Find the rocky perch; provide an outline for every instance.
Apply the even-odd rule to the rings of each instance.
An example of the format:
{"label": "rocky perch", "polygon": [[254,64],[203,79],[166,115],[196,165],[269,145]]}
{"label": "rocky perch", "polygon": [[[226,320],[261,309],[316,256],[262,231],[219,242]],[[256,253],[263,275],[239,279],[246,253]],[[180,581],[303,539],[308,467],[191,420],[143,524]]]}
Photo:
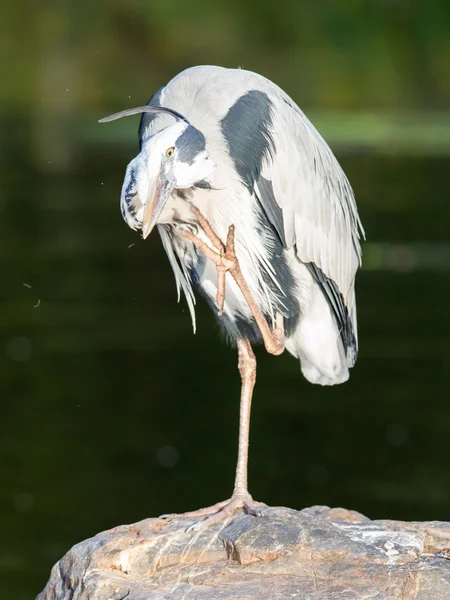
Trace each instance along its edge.
{"label": "rocky perch", "polygon": [[168,522],[161,519],[148,519],[132,525],[119,526],[76,545],[54,566],[49,581],[37,600],[161,600],[167,598],[178,600],[278,599],[293,598],[304,600],[450,600],[450,523],[438,522],[412,523],[386,520],[372,521],[358,513],[342,509],[317,506],[299,511],[281,507],[266,507],[263,517],[255,517],[239,512],[231,519],[198,533],[185,531],[192,519],[175,517]]}

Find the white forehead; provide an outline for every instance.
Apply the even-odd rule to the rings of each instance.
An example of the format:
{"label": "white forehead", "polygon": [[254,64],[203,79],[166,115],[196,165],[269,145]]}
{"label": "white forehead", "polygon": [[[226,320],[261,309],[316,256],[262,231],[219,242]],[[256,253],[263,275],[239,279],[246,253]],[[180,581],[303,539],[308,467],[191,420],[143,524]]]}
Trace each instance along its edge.
{"label": "white forehead", "polygon": [[143,144],[143,150],[149,153],[158,150],[164,153],[167,148],[175,145],[175,142],[186,129],[189,125],[184,121],[177,121],[176,123],[164,129],[147,139]]}

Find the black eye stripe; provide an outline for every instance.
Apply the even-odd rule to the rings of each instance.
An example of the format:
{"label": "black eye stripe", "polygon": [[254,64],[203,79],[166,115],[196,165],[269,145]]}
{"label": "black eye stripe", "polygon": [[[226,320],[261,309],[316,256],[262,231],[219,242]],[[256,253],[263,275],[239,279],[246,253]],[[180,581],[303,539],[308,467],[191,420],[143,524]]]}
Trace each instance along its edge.
{"label": "black eye stripe", "polygon": [[197,155],[201,153],[205,148],[205,138],[203,134],[193,126],[189,125],[178,138],[176,143],[177,149],[177,160],[192,165]]}

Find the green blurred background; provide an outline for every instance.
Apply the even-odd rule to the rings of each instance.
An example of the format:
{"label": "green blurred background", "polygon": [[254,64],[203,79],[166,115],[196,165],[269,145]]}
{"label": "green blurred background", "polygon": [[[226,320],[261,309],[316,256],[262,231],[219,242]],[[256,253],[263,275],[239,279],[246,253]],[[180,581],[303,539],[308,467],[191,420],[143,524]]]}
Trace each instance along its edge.
{"label": "green blurred background", "polygon": [[369,241],[364,245],[364,267],[357,279],[361,355],[347,385],[325,389],[307,384],[292,356],[270,357],[258,349],[259,372],[252,418],[249,485],[255,499],[300,508],[316,503],[356,509],[373,518],[450,520],[449,286],[450,280],[450,74],[450,3],[446,0],[360,0],[307,2],[164,0],[125,0],[37,2],[5,2],[0,11],[2,73],[0,91],[0,349],[0,598],[29,600],[43,588],[53,563],[73,544],[106,528],[166,512],[190,510],[226,498],[231,493],[237,442],[239,380],[235,352],[221,343],[213,316],[200,299],[198,307],[198,332],[194,337],[184,301],[177,305],[173,277],[157,235],[144,242],[123,223],[118,204],[125,166],[137,152],[137,117],[100,127],[96,119],[118,110],[145,103],[152,93],[182,69],[195,64],[213,64],[257,70],[283,87],[301,106],[332,146],[354,187]]}

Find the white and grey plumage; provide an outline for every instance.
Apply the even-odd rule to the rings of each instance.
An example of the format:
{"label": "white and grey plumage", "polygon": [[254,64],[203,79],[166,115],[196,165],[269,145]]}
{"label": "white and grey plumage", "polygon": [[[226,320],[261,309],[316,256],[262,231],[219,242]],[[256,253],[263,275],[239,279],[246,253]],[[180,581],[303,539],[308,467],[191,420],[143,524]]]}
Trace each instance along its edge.
{"label": "white and grey plumage", "polygon": [[[360,237],[363,232],[351,186],[327,144],[293,101],[274,83],[253,72],[210,66],[200,66],[183,71],[151,97],[139,127],[140,153],[128,166],[121,199],[122,215],[133,229],[142,229],[145,237],[156,223],[174,273],[178,290],[185,292],[195,330],[195,302],[193,287],[198,287],[211,306],[215,306],[217,287],[217,268],[185,234],[187,230],[211,247],[211,241],[199,225],[191,207],[198,208],[221,239],[225,240],[230,226],[234,224],[236,255],[244,278],[257,305],[270,325],[275,325],[276,314],[283,316],[286,349],[299,359],[304,376],[313,383],[332,385],[346,381],[357,357],[357,330],[354,279],[361,260]],[[261,334],[251,310],[235,280],[227,276],[223,314],[217,318],[232,340],[261,341]]]}

